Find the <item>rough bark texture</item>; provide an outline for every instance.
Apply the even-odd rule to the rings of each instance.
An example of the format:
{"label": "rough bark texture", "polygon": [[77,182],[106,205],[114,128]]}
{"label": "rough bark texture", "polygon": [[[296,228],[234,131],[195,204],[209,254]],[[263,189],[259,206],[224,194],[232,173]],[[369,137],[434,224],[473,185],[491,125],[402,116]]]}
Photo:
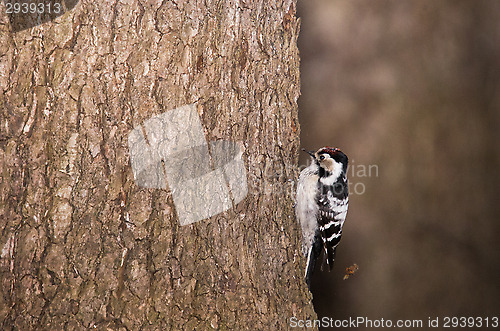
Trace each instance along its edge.
{"label": "rough bark texture", "polygon": [[[7,17],[2,17],[0,25],[0,248],[0,324],[3,329],[79,329],[92,327],[118,329],[286,329],[292,316],[302,319],[315,317],[310,296],[302,280],[303,260],[299,254],[300,235],[293,213],[293,182],[297,174],[296,168],[299,130],[296,101],[299,95],[298,21],[295,15],[295,1],[122,1],[79,1],[74,9],[51,22],[13,34]],[[134,183],[126,137],[132,129],[154,115],[195,102],[208,141],[224,139],[243,142],[249,194],[236,208],[192,225],[180,227],[169,190],[140,188]]]}

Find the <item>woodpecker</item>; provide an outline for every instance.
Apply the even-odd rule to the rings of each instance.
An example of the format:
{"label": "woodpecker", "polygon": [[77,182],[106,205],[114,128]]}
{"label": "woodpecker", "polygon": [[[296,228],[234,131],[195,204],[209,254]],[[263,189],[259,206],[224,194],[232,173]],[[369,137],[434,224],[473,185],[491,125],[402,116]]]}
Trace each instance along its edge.
{"label": "woodpecker", "polygon": [[310,278],[316,261],[320,255],[322,247],[325,252],[325,259],[330,271],[332,270],[336,249],[341,239],[342,229],[348,211],[348,187],[347,174],[348,157],[337,148],[323,147],[315,152],[309,152],[305,150],[312,158],[311,164],[301,171],[298,182],[296,200],[296,216],[301,225],[303,237],[302,252],[307,259],[305,274],[306,283],[310,287]]}

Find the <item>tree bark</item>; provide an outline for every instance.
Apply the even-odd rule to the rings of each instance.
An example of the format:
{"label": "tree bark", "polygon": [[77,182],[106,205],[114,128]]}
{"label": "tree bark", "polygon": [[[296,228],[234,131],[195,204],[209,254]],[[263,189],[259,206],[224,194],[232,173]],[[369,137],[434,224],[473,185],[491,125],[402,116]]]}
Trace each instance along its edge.
{"label": "tree bark", "polygon": [[[3,329],[75,329],[90,328],[131,329],[287,329],[292,316],[300,319],[315,318],[310,295],[303,280],[304,260],[300,254],[300,232],[293,213],[293,197],[299,141],[297,102],[300,91],[297,40],[299,28],[294,1],[125,1],[81,1],[71,10],[50,22],[14,33],[7,17],[2,16],[0,26],[0,202],[1,248],[0,324]],[[201,221],[181,227],[176,212],[171,189],[142,188],[134,181],[127,136],[150,118],[186,104],[195,104],[207,141],[228,140],[242,142],[249,194],[236,207]]]}

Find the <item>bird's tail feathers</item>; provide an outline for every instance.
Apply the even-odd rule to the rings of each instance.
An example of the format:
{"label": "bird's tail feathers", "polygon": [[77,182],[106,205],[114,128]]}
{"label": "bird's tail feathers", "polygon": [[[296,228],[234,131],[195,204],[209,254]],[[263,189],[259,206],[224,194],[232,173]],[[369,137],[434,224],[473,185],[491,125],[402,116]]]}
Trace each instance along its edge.
{"label": "bird's tail feathers", "polygon": [[305,280],[308,287],[310,290],[310,285],[312,272],[314,268],[315,263],[315,259],[313,257],[313,247],[311,247],[308,253],[307,258],[305,272]]}
{"label": "bird's tail feathers", "polygon": [[332,271],[335,258],[336,251],[336,247],[334,246],[328,246],[328,244],[326,248],[325,246],[325,260],[328,266],[328,270],[331,271]]}
{"label": "bird's tail feathers", "polygon": [[315,239],[308,253],[307,258],[305,273],[305,280],[310,290],[310,286],[312,273],[314,269],[316,261],[320,255],[321,253],[321,239],[317,234],[315,238]]}

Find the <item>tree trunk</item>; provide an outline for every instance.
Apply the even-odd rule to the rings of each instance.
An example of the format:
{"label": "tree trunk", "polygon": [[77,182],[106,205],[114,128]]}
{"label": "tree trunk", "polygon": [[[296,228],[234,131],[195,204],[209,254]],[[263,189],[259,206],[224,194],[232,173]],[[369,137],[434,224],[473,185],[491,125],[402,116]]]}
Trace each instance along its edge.
{"label": "tree trunk", "polygon": [[[118,329],[286,329],[291,319],[316,318],[303,278],[304,260],[300,254],[300,232],[293,213],[293,197],[299,141],[299,128],[296,102],[299,95],[299,59],[297,45],[299,22],[295,15],[295,1],[194,1],[133,1],[119,2],[82,0],[72,9],[53,20],[24,30],[10,26],[8,17],[2,16],[0,27],[0,199],[1,251],[0,324],[3,329],[79,329],[92,327]],[[162,187],[144,186],[134,169],[132,131],[145,140],[145,151],[153,144],[147,121],[187,104],[199,117],[206,142],[237,141],[242,151],[247,192],[239,204],[232,191],[233,208],[182,226],[171,182]],[[160,160],[161,178],[169,169],[165,159]],[[212,170],[217,157],[212,149]]]}

